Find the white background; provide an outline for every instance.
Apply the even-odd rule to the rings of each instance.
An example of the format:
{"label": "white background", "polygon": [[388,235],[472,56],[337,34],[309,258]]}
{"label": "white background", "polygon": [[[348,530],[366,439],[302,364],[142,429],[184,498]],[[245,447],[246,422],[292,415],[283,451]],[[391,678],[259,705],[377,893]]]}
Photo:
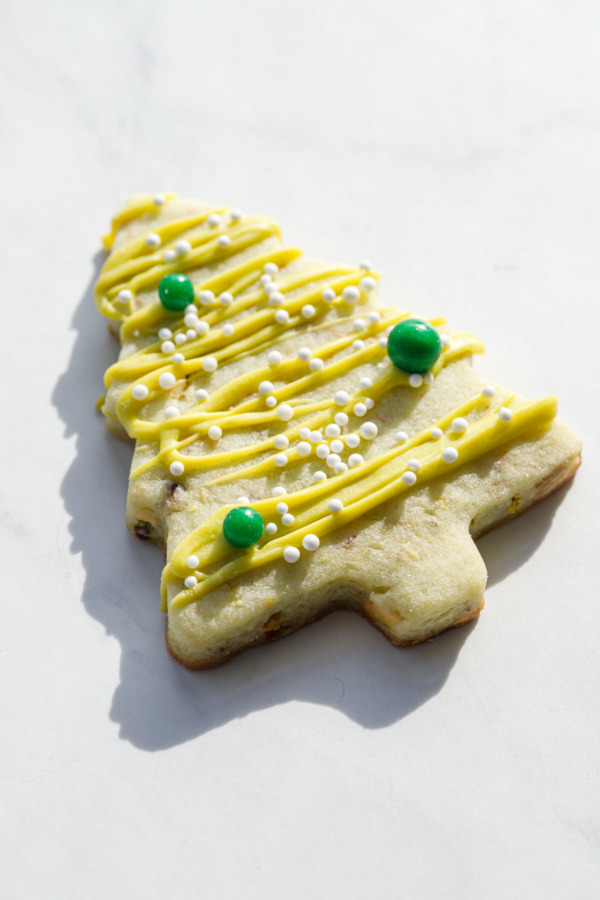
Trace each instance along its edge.
{"label": "white background", "polygon": [[[444,0],[147,2],[4,2],[0,32],[2,395],[0,694],[1,898],[201,897],[206,898],[592,898],[600,893],[600,788],[598,775],[600,594],[598,578],[598,352],[600,285],[600,99],[598,61],[600,9],[596,0]],[[481,621],[418,648],[398,651],[358,617],[341,613],[277,644],[253,651],[210,673],[187,673],[166,656],[157,594],[162,557],[125,531],[124,506],[130,448],[107,434],[92,406],[116,349],[93,306],[90,286],[100,261],[99,237],[113,214],[133,191],[169,190],[276,216],[288,240],[325,259],[372,259],[383,274],[383,299],[423,314],[441,314],[487,343],[477,369],[533,397],[556,391],[562,415],[584,439],[584,464],[571,487],[479,543],[491,576]]]}

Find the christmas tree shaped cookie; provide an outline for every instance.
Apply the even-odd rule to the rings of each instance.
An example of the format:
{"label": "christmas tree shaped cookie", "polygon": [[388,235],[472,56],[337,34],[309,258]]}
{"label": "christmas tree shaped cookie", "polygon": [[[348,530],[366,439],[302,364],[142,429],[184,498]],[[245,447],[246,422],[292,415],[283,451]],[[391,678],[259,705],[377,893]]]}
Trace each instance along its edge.
{"label": "christmas tree shaped cookie", "polygon": [[184,665],[199,668],[215,665],[247,647],[290,632],[338,607],[360,611],[395,644],[415,643],[475,617],[482,608],[486,571],[473,539],[537,502],[572,477],[580,461],[580,442],[557,417],[555,397],[527,400],[476,375],[470,358],[484,349],[477,337],[451,329],[443,318],[429,319],[378,302],[378,277],[367,262],[354,267],[315,261],[283,243],[277,223],[267,217],[163,195],[135,197],[116,217],[104,243],[109,253],[96,288],[97,304],[122,342],[119,360],[106,371],[106,395],[100,404],[110,431],[136,440],[127,501],[127,524],[138,537],[158,541],[167,553],[161,588],[169,651]]}

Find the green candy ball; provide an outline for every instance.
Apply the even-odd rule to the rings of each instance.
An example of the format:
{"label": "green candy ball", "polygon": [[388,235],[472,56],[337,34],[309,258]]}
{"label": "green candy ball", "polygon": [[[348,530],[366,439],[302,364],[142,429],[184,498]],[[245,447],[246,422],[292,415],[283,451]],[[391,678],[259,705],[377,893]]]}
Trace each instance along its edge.
{"label": "green candy ball", "polygon": [[161,280],[158,288],[160,301],[164,308],[171,312],[181,312],[189,305],[194,303],[194,288],[192,282],[186,275],[177,273],[172,273],[164,276]]}
{"label": "green candy ball", "polygon": [[223,521],[223,532],[226,539],[232,546],[240,548],[248,548],[255,544],[262,536],[264,525],[262,517],[259,512],[252,508],[243,506],[230,510]]}
{"label": "green candy ball", "polygon": [[441,341],[437,330],[427,322],[422,320],[413,318],[399,322],[393,329],[388,337],[387,352],[392,362],[397,368],[410,373],[423,373],[429,370],[439,357],[442,349]]}

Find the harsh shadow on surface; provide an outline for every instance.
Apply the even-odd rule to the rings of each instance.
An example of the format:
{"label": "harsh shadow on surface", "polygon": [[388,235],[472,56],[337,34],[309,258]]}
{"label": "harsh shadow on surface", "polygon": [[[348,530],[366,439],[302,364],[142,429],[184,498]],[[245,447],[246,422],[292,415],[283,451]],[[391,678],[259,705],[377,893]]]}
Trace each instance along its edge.
{"label": "harsh shadow on surface", "polygon": [[[164,640],[164,619],[158,608],[158,587],[163,561],[160,551],[131,537],[124,524],[124,511],[132,446],[113,437],[105,430],[93,404],[101,390],[103,370],[116,358],[117,346],[103,326],[94,306],[93,287],[103,258],[95,258],[93,276],[72,321],[78,335],[69,366],[56,385],[52,400],[66,426],[66,435],[77,435],[77,454],[61,485],[61,495],[70,519],[73,553],[81,554],[86,576],[82,599],[87,611],[118,639],[121,647],[120,681],[113,696],[110,717],[119,725],[121,737],[142,749],[154,751],[178,745],[254,711],[294,700],[329,705],[367,728],[379,728],[394,723],[428,701],[442,689],[473,624],[449,632],[415,648],[395,649],[374,629],[353,613],[339,612],[290,637],[243,654],[222,667],[205,672],[187,672],[167,655]],[[527,514],[526,524],[517,523],[479,542],[489,568],[492,582],[520,566],[541,543],[560,497]]]}
{"label": "harsh shadow on surface", "polygon": [[533,556],[542,543],[551,526],[555,514],[572,484],[572,480],[544,500],[511,521],[485,535],[477,541],[477,546],[484,560],[488,573],[488,589],[518,569]]}

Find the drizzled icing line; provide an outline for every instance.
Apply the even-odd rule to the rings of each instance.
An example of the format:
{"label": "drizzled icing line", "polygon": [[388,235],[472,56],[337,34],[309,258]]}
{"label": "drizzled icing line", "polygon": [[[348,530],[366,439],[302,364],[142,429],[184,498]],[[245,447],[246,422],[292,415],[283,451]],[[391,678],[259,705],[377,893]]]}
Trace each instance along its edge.
{"label": "drizzled icing line", "polygon": [[[387,359],[387,334],[410,313],[381,309],[358,319],[352,308],[357,302],[368,303],[378,277],[370,268],[317,264],[286,272],[286,267],[303,255],[297,248],[274,247],[260,252],[264,240],[281,238],[277,223],[263,216],[242,216],[218,207],[161,224],[151,221],[158,206],[152,198],[136,201],[115,217],[111,234],[105,240],[112,243],[118,229],[141,216],[148,216],[149,231],[119,247],[108,259],[98,283],[96,298],[102,313],[121,322],[121,340],[135,342],[131,352],[107,370],[105,384],[123,386],[114,413],[130,437],[158,446],[158,452],[131,472],[134,479],[159,466],[176,478],[185,478],[190,471],[233,468],[204,483],[209,485],[262,476],[318,458],[332,473],[316,472],[313,486],[289,493],[277,526],[277,496],[252,504],[268,524],[259,542],[248,550],[235,549],[223,538],[223,520],[232,506],[224,506],[176,547],[162,577],[162,606],[165,610],[168,585],[182,585],[170,604],[175,609],[197,601],[230,578],[280,559],[295,563],[303,551],[316,552],[322,537],[393,497],[549,421],[555,413],[554,397],[513,406],[511,398],[497,411],[485,391],[411,439],[404,435],[400,445],[367,458],[353,452],[345,463],[340,454],[357,448],[361,441],[377,442],[378,427],[364,418],[370,409],[394,388],[426,389],[444,366],[484,348],[472,335],[442,336],[442,352],[430,370],[421,375],[400,371]],[[148,294],[170,273],[194,275],[194,303],[181,314],[170,314]],[[325,400],[304,397],[367,363],[384,370],[352,391],[340,390]],[[350,332],[287,358],[278,349],[288,338],[350,325]],[[199,442],[218,442],[225,433],[256,430],[269,434],[235,449],[219,451],[211,446],[193,454],[184,452]],[[251,356],[254,367],[211,391],[207,390],[212,372]],[[358,433],[342,434],[337,422],[347,425],[351,416],[362,418]],[[481,413],[477,421],[462,429],[465,414]],[[445,324],[443,319],[430,319],[435,328]],[[188,560],[197,561],[191,573]]]}
{"label": "drizzled icing line", "polygon": [[[352,469],[335,478],[287,495],[286,501],[295,514],[293,531],[287,530],[285,536],[263,540],[255,547],[223,563],[232,554],[222,537],[222,519],[229,507],[220,510],[188,537],[177,547],[164,571],[161,589],[163,609],[166,609],[166,586],[182,576],[182,559],[193,551],[202,567],[216,569],[209,573],[197,571],[198,585],[175,596],[171,604],[172,608],[181,608],[199,599],[232,578],[280,559],[285,546],[300,544],[307,533],[321,537],[369,512],[386,501],[402,495],[418,480],[419,485],[446,472],[449,466],[458,461],[463,465],[498,447],[548,423],[556,415],[556,397],[548,397],[540,400],[528,401],[512,406],[510,424],[499,417],[498,410],[489,412],[460,433],[448,430],[443,440],[432,440],[430,426],[406,445],[372,458],[358,469]],[[479,395],[466,404],[451,412],[435,425],[441,429],[448,428],[452,419],[488,402]],[[265,517],[272,517],[276,509],[277,497],[255,502],[254,507]],[[418,477],[405,482],[402,476],[413,460],[418,463]],[[342,505],[338,512],[332,512],[326,500],[333,495]]]}

